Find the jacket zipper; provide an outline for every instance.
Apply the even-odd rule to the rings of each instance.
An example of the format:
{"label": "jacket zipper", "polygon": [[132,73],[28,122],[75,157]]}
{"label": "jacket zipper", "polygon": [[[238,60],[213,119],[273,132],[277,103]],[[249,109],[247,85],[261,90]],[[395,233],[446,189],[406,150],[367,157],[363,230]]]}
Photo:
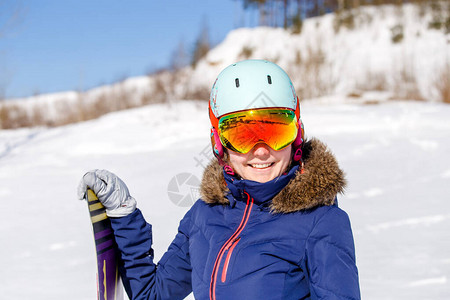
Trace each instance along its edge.
{"label": "jacket zipper", "polygon": [[231,244],[228,245],[225,249],[225,251],[228,251],[224,264],[222,271],[221,281],[223,284],[226,280],[226,277],[230,259],[233,251],[237,244],[241,238],[239,237],[233,240]]}
{"label": "jacket zipper", "polygon": [[228,252],[223,269],[222,276],[222,283],[226,277],[226,273],[228,266],[229,260],[231,256],[232,251],[237,244],[240,239],[239,235],[245,227],[248,221],[253,203],[253,198],[251,198],[249,194],[245,192],[247,196],[247,201],[245,210],[239,226],[229,239],[223,244],[217,256],[214,264],[213,271],[211,276],[210,289],[210,300],[216,300],[215,291],[219,268],[221,262],[225,252],[228,250]]}

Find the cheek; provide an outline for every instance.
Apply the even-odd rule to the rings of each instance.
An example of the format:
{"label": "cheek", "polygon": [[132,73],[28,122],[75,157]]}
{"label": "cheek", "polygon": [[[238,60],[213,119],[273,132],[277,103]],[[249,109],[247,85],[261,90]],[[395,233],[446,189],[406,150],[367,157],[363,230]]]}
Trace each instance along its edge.
{"label": "cheek", "polygon": [[245,165],[247,161],[247,159],[245,155],[238,153],[234,153],[230,151],[229,155],[229,159],[230,163],[233,167],[234,164],[235,166],[240,165]]}
{"label": "cheek", "polygon": [[285,163],[289,163],[292,155],[292,147],[290,146],[286,148],[277,152],[274,152],[274,156],[281,162]]}
{"label": "cheek", "polygon": [[247,164],[247,160],[245,156],[242,156],[242,154],[235,154],[237,155],[230,154],[229,157],[229,163],[235,173],[242,177],[245,177],[245,175]]}

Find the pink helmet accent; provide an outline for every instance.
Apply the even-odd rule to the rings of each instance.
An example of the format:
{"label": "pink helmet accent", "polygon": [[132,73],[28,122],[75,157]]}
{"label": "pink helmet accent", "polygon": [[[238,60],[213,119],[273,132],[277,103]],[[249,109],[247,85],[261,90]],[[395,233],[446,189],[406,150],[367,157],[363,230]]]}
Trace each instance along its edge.
{"label": "pink helmet accent", "polygon": [[218,134],[216,129],[213,126],[211,129],[211,138],[213,149],[214,155],[219,158],[222,159],[224,154],[224,148],[221,142]]}
{"label": "pink helmet accent", "polygon": [[302,152],[301,147],[304,141],[304,128],[301,119],[299,119],[299,127],[298,131],[297,136],[292,145],[294,151],[293,160],[297,162],[302,160]]}

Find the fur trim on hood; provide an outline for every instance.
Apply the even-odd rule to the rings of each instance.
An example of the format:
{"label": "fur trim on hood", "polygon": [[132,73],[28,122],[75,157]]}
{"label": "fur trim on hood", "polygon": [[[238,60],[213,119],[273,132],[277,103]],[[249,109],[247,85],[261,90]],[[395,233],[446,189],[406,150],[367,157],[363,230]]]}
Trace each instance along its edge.
{"label": "fur trim on hood", "polygon": [[[327,149],[326,145],[316,139],[313,139],[304,143],[303,148],[303,162],[304,160],[303,172],[297,171],[295,176],[272,200],[271,207],[271,211],[277,213],[287,213],[314,208],[323,205],[333,205],[337,193],[343,193],[346,183],[344,172],[339,167],[337,161],[332,153]],[[207,167],[204,172],[201,184],[201,192],[202,200],[209,204],[219,204],[228,205],[229,201],[225,196],[230,192],[225,182],[223,170],[215,158]]]}

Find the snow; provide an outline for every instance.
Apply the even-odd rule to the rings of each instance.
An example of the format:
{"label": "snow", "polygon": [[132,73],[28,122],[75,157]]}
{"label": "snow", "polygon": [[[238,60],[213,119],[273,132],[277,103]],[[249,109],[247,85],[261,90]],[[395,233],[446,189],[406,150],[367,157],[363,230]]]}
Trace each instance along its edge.
{"label": "snow", "polygon": [[[374,7],[362,7],[355,18],[355,27],[351,30],[345,27],[335,30],[336,16],[331,14],[305,20],[300,34],[295,34],[281,28],[262,27],[237,29],[230,32],[224,41],[209,51],[205,58],[199,61],[195,68],[188,66],[181,70],[175,78],[167,72],[138,77],[130,78],[112,85],[102,86],[83,92],[76,91],[43,95],[10,101],[5,101],[5,105],[19,104],[24,105],[31,111],[35,108],[40,108],[44,112],[42,117],[51,125],[65,117],[71,106],[83,104],[87,105],[100,99],[125,98],[128,104],[136,104],[141,102],[143,98],[156,98],[162,83],[164,91],[172,98],[184,99],[186,94],[195,95],[202,90],[209,90],[220,71],[227,66],[235,62],[246,59],[268,59],[278,64],[288,72],[301,99],[309,99],[320,96],[331,95],[334,101],[336,95],[346,96],[353,93],[360,94],[372,93],[373,90],[384,91],[383,99],[400,98],[404,99],[421,98],[427,101],[436,102],[442,101],[438,88],[441,77],[448,68],[450,60],[450,35],[443,30],[429,29],[429,22],[432,18],[432,11],[428,8],[423,11],[424,17],[419,17],[421,11],[418,5],[406,4],[400,7],[389,5]],[[392,42],[392,30],[397,26],[403,29],[403,39],[397,43]],[[448,10],[442,9],[443,19]]]}
{"label": "snow", "polygon": [[[153,225],[156,262],[161,257],[176,234],[179,222],[188,208],[176,205],[170,198],[169,189],[173,190],[174,177],[184,172],[200,180],[205,163],[211,155],[209,145],[209,125],[206,102],[182,101],[156,105],[110,114],[97,120],[55,128],[38,128],[0,131],[0,195],[4,212],[0,221],[0,234],[2,241],[0,252],[0,289],[5,299],[95,299],[96,288],[94,244],[86,204],[76,198],[76,187],[81,176],[90,169],[103,168],[116,173],[125,181],[147,220]],[[328,144],[347,174],[348,184],[345,195],[339,198],[339,204],[350,216],[354,232],[362,295],[363,299],[450,299],[450,210],[448,203],[450,172],[450,124],[448,120],[450,106],[423,102],[385,102],[375,105],[365,105],[342,102],[339,97],[302,102],[302,115],[307,136],[319,138]],[[179,193],[186,194],[193,191],[182,186]]]}

